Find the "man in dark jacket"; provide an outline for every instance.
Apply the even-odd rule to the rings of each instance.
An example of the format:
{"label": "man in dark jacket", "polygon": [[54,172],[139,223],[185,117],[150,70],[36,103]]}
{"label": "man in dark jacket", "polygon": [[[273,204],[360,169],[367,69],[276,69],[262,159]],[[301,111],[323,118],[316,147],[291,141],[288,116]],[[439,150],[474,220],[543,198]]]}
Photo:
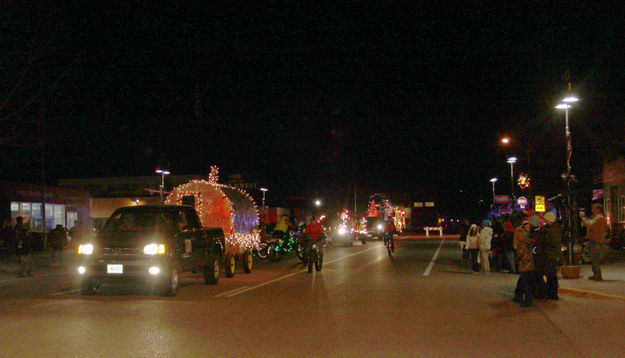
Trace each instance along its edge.
{"label": "man in dark jacket", "polygon": [[546,285],[547,291],[547,299],[558,300],[558,290],[557,267],[558,260],[561,256],[562,236],[562,231],[559,225],[555,223],[556,219],[554,213],[548,212],[543,217],[546,224],[542,229],[545,233],[543,242],[544,258],[544,273],[547,279]]}
{"label": "man in dark jacket", "polygon": [[17,251],[19,258],[20,266],[20,270],[19,277],[33,276],[32,257],[31,259],[32,241],[31,236],[23,222],[23,218],[18,216],[16,219],[15,231],[17,246]]}
{"label": "man in dark jacket", "polygon": [[52,249],[53,253],[53,260],[57,261],[62,267],[64,259],[63,255],[63,251],[67,245],[68,240],[67,233],[65,229],[62,225],[58,224],[49,234],[50,240],[50,245]]}

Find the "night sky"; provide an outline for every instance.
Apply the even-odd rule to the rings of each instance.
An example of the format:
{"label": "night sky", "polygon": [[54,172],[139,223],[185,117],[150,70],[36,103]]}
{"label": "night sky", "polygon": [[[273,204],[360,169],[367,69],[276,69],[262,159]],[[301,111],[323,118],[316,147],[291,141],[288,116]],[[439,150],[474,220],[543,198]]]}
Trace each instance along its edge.
{"label": "night sky", "polygon": [[[240,172],[246,180],[270,187],[269,203],[278,203],[289,195],[320,196],[346,204],[355,184],[361,197],[383,191],[400,201],[428,196],[450,208],[473,210],[480,200],[491,200],[490,178],[498,175],[497,191],[509,194],[509,165],[505,162],[506,154],[516,154],[521,161],[514,169],[530,173],[536,193],[554,194],[564,186],[559,176],[565,169],[564,114],[553,108],[566,93],[568,70],[574,93],[583,100],[570,112],[573,138],[573,170],[580,178],[580,187],[589,188],[604,156],[623,145],[625,105],[624,11],[622,5],[597,6],[595,2],[560,3],[474,2],[444,2],[437,5],[353,2],[330,8],[296,2],[266,4],[205,2],[199,7],[171,1],[158,6],[141,0],[110,5],[87,2],[36,4],[9,1],[0,5],[1,73],[0,112],[1,178],[37,183],[41,181],[40,137],[45,145],[46,181],[54,184],[58,178],[121,176],[150,176],[158,165],[167,167],[175,174],[208,174],[211,165],[220,165],[222,177]],[[497,142],[503,134],[512,135],[513,147],[504,149]]]}

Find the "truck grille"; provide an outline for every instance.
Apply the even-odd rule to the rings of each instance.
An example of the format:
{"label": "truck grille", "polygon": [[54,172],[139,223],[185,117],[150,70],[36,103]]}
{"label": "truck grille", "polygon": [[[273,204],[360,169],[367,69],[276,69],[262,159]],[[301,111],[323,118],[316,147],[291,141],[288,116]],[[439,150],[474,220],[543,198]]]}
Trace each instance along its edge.
{"label": "truck grille", "polygon": [[102,252],[102,256],[109,257],[133,257],[139,255],[141,252],[139,248],[103,248]]}

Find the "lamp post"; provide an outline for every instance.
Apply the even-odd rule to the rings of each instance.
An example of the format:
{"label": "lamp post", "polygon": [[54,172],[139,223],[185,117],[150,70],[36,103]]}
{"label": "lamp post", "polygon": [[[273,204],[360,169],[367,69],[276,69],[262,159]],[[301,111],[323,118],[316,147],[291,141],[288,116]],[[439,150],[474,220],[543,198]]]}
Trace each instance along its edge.
{"label": "lamp post", "polygon": [[[571,176],[571,170],[570,161],[572,153],[572,147],[571,134],[569,130],[569,108],[571,108],[570,104],[579,101],[577,97],[569,95],[570,96],[564,98],[561,103],[556,106],[557,109],[565,109],[565,125],[566,147],[566,166],[567,170],[565,179],[567,186],[567,220],[568,226],[567,235],[568,243],[569,265],[572,265],[572,253],[573,249],[572,240],[572,219],[571,206],[570,185],[572,177]],[[570,89],[570,82],[569,84],[569,91]]]}
{"label": "lamp post", "polygon": [[161,206],[164,202],[163,194],[164,186],[164,177],[165,175],[169,175],[171,173],[167,170],[161,169],[160,168],[156,168],[155,172],[158,174],[161,174],[161,183],[159,187],[160,196],[160,200]]}
{"label": "lamp post", "polygon": [[495,184],[498,180],[498,178],[494,177],[495,178],[491,178],[490,181],[492,184],[492,189],[493,201],[493,205],[495,201]]}
{"label": "lamp post", "polygon": [[515,162],[516,164],[517,158],[513,156],[512,157],[508,157],[507,162],[508,163],[510,164],[510,169],[511,169],[510,173],[511,193],[511,200],[514,201],[514,176],[513,167]]}
{"label": "lamp post", "polygon": [[314,203],[316,207],[320,207],[322,203],[321,200],[317,199]]}
{"label": "lamp post", "polygon": [[265,214],[266,216],[265,209],[265,197],[266,193],[268,190],[267,188],[261,187],[260,189],[262,193],[262,223],[265,224]]}

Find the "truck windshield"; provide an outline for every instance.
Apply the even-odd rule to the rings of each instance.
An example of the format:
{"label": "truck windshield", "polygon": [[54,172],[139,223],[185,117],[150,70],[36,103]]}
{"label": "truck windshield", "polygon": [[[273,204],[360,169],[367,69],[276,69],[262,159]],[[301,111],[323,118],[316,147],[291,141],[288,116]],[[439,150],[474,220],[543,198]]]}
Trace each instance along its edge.
{"label": "truck windshield", "polygon": [[159,214],[158,212],[118,212],[109,219],[102,231],[105,232],[129,232],[159,230],[164,231],[175,231],[177,227],[177,217],[176,213],[168,213],[164,212]]}

